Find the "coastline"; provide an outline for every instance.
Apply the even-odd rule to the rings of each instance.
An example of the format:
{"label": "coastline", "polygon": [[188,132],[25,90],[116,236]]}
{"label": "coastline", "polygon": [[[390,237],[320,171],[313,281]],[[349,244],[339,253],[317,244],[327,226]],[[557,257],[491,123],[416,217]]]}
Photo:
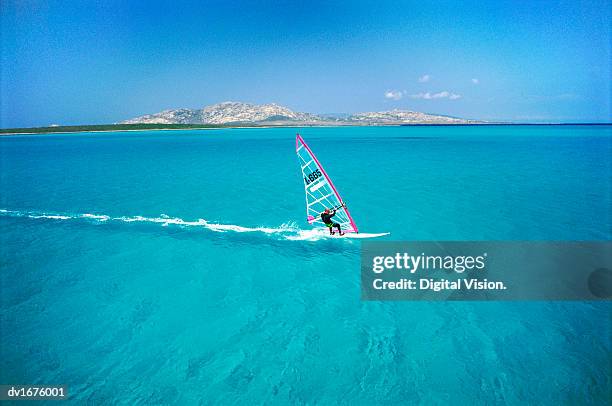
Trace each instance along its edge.
{"label": "coastline", "polygon": [[[141,132],[142,131],[179,131],[202,130],[237,129],[278,128],[295,128],[314,127],[327,128],[350,127],[450,127],[477,126],[610,126],[612,123],[514,123],[502,122],[496,123],[489,122],[485,123],[393,123],[367,124],[353,123],[326,125],[308,124],[298,125],[294,124],[270,125],[204,125],[200,127],[193,125],[171,124],[166,127],[161,126],[134,128],[100,129],[88,129],[88,127],[112,127],[113,125],[72,126],[48,127],[16,128],[0,129],[0,136],[33,135],[58,134],[89,133]],[[37,131],[26,131],[28,130],[39,130]]]}

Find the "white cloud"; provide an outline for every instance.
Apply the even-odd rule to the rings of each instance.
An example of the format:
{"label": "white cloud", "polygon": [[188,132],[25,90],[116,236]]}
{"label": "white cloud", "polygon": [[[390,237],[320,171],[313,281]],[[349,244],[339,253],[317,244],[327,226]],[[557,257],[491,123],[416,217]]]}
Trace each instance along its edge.
{"label": "white cloud", "polygon": [[431,75],[427,74],[424,75],[418,78],[418,82],[423,83],[429,82],[431,78]]}
{"label": "white cloud", "polygon": [[384,96],[386,99],[399,100],[403,97],[403,92],[401,91],[393,90],[389,90],[385,92]]}
{"label": "white cloud", "polygon": [[421,93],[423,92],[417,94],[413,94],[409,96],[412,98],[417,99],[431,99],[432,97],[430,93],[429,92],[425,93]]}
{"label": "white cloud", "polygon": [[425,100],[438,99],[447,98],[451,100],[455,100],[460,98],[463,96],[447,91],[440,91],[442,92],[434,93],[427,92],[423,93],[423,92],[415,94],[410,95],[411,98],[418,99],[427,99]]}
{"label": "white cloud", "polygon": [[479,79],[477,78],[472,78],[471,81],[473,84],[479,84]]}

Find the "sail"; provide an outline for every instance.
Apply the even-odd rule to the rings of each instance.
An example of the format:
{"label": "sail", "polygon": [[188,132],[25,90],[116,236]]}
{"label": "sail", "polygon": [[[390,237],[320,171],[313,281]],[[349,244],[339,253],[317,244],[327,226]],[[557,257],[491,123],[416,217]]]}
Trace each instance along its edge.
{"label": "sail", "polygon": [[320,214],[327,208],[336,208],[337,210],[333,220],[341,225],[343,231],[357,233],[358,230],[348,210],[342,206],[342,200],[337,190],[331,180],[312,151],[305,142],[301,136],[297,133],[296,140],[296,150],[299,160],[304,184],[306,199],[306,209],[307,221],[311,224],[316,224],[323,225]]}

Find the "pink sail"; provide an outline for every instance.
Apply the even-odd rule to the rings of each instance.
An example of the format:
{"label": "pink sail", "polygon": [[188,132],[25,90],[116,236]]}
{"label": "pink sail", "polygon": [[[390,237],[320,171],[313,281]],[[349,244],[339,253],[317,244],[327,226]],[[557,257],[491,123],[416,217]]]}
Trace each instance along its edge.
{"label": "pink sail", "polygon": [[342,200],[336,188],[318,160],[301,136],[297,133],[296,140],[296,152],[299,159],[303,179],[306,198],[306,209],[307,221],[311,224],[316,224],[323,225],[320,215],[326,208],[337,209],[336,215],[334,216],[333,220],[341,225],[343,231],[357,233],[358,229],[348,209],[342,206]]}

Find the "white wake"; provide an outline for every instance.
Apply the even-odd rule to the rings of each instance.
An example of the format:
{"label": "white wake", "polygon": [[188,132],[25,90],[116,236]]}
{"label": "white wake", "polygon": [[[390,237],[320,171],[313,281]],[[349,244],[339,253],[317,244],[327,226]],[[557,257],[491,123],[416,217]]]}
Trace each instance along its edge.
{"label": "white wake", "polygon": [[32,211],[23,211],[0,209],[0,216],[9,217],[18,217],[36,219],[44,219],[60,221],[73,221],[78,220],[96,223],[116,222],[131,223],[142,223],[157,224],[162,226],[199,227],[214,232],[223,233],[227,232],[248,233],[261,233],[269,235],[275,235],[282,239],[293,241],[315,241],[323,239],[359,239],[381,237],[390,233],[379,233],[375,234],[369,233],[348,233],[341,237],[337,234],[332,236],[326,229],[314,229],[302,230],[293,223],[288,223],[275,227],[248,227],[230,224],[223,224],[212,222],[202,219],[191,221],[163,214],[158,217],[132,216],[121,216],[117,217],[101,214],[84,213],[79,214],[56,213]]}

